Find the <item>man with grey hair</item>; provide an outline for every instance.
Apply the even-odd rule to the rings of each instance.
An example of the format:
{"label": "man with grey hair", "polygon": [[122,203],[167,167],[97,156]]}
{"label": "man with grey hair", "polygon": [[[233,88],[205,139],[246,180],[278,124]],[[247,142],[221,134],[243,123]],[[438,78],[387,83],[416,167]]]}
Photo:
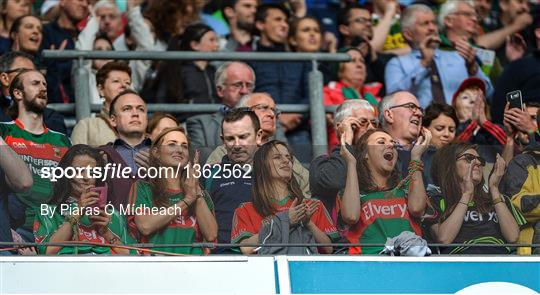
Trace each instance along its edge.
{"label": "man with grey hair", "polygon": [[474,76],[484,80],[488,89],[488,97],[492,92],[493,88],[489,79],[481,70],[476,60],[475,53],[466,41],[457,43],[456,46],[461,48],[461,51],[446,51],[438,49],[441,41],[435,19],[435,15],[429,7],[419,4],[409,6],[405,11],[401,21],[403,36],[413,49],[410,54],[396,57],[389,62],[385,69],[385,78],[386,92],[391,93],[399,91],[410,91],[418,98],[421,107],[425,107],[433,101],[451,104],[453,95],[462,81],[469,77]]}
{"label": "man with grey hair", "polygon": [[[311,162],[310,169],[310,182],[311,192],[313,196],[317,196],[323,203],[329,212],[333,211],[338,192],[345,187],[347,167],[345,160],[341,157],[340,152],[341,146],[337,145],[331,152],[330,155],[323,155],[316,158]],[[336,110],[334,114],[334,127],[336,131],[338,139],[342,138],[349,147],[355,145],[358,140],[367,130],[376,128],[378,124],[375,114],[375,109],[370,103],[365,100],[359,99],[351,99],[343,102]]]}
{"label": "man with grey hair", "polygon": [[249,94],[253,91],[255,83],[255,75],[253,69],[248,65],[242,62],[233,61],[223,63],[217,70],[215,74],[216,93],[222,99],[222,105],[217,113],[193,116],[187,119],[186,126],[191,144],[194,148],[201,150],[201,161],[204,162],[212,150],[223,144],[220,137],[221,125],[225,112],[234,107],[243,95]]}

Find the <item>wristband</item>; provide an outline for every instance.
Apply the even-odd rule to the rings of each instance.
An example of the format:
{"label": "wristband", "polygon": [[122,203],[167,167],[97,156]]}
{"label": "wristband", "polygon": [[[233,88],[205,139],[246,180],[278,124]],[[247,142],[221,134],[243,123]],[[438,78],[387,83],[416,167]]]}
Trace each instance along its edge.
{"label": "wristband", "polygon": [[499,203],[503,203],[504,202],[502,198],[500,197],[496,197],[498,198],[494,198],[492,201],[493,205],[495,205]]}

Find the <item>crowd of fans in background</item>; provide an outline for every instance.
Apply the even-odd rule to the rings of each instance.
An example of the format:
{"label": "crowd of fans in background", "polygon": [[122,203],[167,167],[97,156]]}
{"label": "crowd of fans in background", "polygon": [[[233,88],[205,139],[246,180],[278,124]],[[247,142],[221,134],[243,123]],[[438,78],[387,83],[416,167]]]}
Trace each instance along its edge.
{"label": "crowd of fans in background", "polygon": [[[77,246],[43,244],[37,247],[0,246],[0,255],[61,254],[304,254],[323,253],[380,254],[387,240],[408,234],[436,245],[431,251],[443,254],[539,254],[540,248],[503,246],[507,244],[540,244],[540,2],[529,0],[183,0],[0,0],[0,242],[81,243]],[[281,113],[280,104],[309,104],[309,78],[312,62],[205,61],[91,60],[81,65],[89,76],[86,98],[102,110],[69,126],[63,115],[47,105],[75,103],[75,61],[44,59],[41,54],[44,49],[61,50],[148,51],[348,53],[349,62],[317,64],[324,78],[323,105],[338,107],[334,113],[327,113],[328,154],[312,158],[310,113]],[[215,114],[149,112],[147,106],[158,103],[183,104],[213,103],[221,106]],[[103,171],[113,166],[131,168],[128,174],[112,173],[105,179],[85,172],[74,177],[64,175],[54,180],[43,175],[54,168],[99,168]],[[156,168],[178,169],[178,173],[154,178],[139,172]],[[312,243],[312,247],[260,247],[256,244]],[[138,242],[166,246],[148,249],[127,247]],[[201,242],[222,244],[211,249],[189,245]],[[334,242],[355,244],[344,248],[328,246]]]}

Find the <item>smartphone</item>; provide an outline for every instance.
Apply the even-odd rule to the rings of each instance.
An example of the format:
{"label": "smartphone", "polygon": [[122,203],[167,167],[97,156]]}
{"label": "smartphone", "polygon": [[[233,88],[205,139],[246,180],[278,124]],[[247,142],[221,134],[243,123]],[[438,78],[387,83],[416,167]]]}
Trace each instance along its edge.
{"label": "smartphone", "polygon": [[506,94],[506,98],[508,103],[509,103],[509,107],[510,109],[514,108],[518,108],[523,110],[522,95],[520,90],[516,90]]}
{"label": "smartphone", "polygon": [[96,192],[99,194],[99,198],[97,204],[95,204],[95,207],[97,207],[100,209],[104,209],[107,203],[107,201],[108,187],[106,183],[104,186],[98,187],[94,187],[90,188],[91,193],[92,192]]}

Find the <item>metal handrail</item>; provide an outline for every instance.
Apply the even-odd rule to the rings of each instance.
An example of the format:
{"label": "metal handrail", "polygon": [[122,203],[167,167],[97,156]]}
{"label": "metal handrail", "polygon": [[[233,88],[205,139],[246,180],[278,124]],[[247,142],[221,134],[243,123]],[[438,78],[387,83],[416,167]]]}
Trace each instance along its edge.
{"label": "metal handrail", "polygon": [[232,60],[253,61],[314,61],[343,62],[350,61],[350,55],[343,53],[338,53],[334,54],[328,53],[307,53],[285,52],[213,52],[175,51],[96,51],[74,50],[42,50],[42,56],[47,59],[104,59],[127,60],[197,60],[220,61]]}
{"label": "metal handrail", "polygon": [[[170,51],[91,51],[69,50],[44,50],[41,55],[47,59],[77,59],[75,75],[76,91],[75,96],[75,113],[77,121],[90,116],[92,108],[90,100],[89,71],[84,67],[85,59],[146,60],[196,60],[221,61],[230,60],[253,61],[308,61],[312,63],[312,70],[309,74],[309,110],[311,122],[313,157],[326,154],[327,150],[327,135],[325,113],[323,102],[323,75],[318,69],[318,61],[337,62],[346,62],[351,60],[350,56],[344,53],[333,54],[327,53],[304,53],[282,52],[204,52]],[[162,110],[161,105],[149,106],[149,110]],[[186,111],[183,106],[178,109],[181,113]],[[166,111],[172,111],[168,107]]]}

